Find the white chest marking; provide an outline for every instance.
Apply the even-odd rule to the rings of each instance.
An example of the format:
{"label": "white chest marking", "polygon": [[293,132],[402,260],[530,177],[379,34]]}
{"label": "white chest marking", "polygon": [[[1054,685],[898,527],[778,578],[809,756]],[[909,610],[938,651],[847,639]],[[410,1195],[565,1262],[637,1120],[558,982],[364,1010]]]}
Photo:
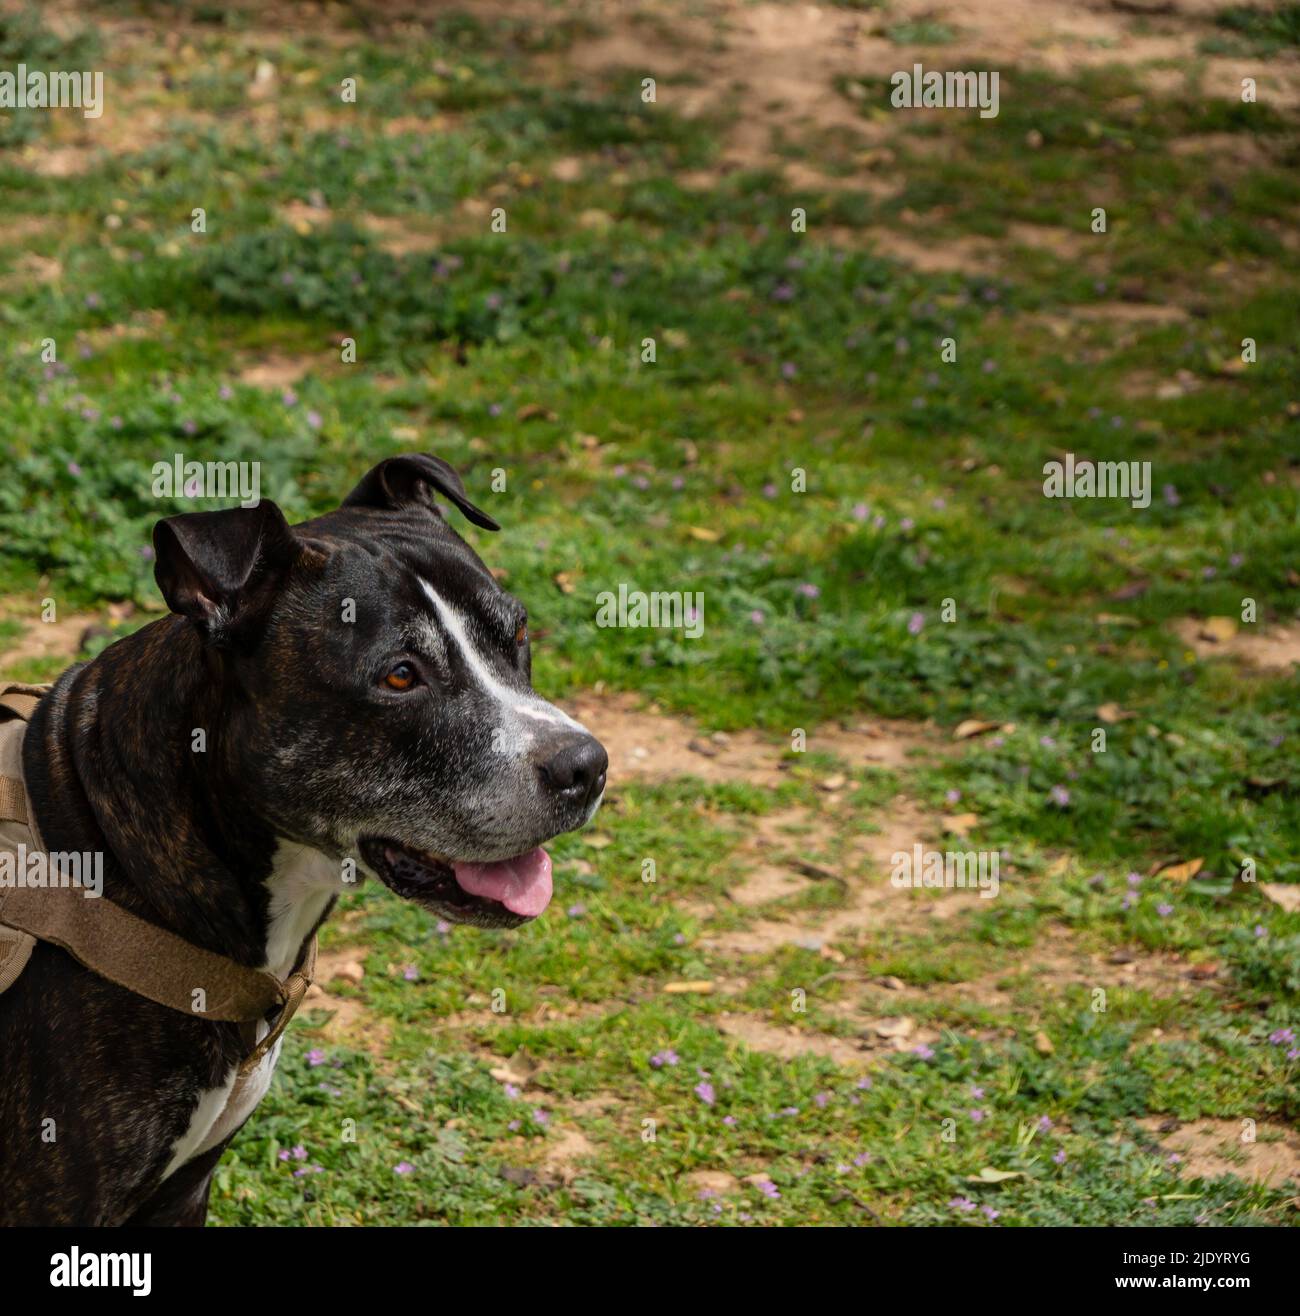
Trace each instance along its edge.
{"label": "white chest marking", "polygon": [[[268,881],[270,919],[264,968],[282,979],[289,973],[304,939],[320,919],[330,898],[340,893],[341,873],[339,866],[315,850],[282,841],[277,851],[272,875]],[[282,1045],[278,1042],[236,1090],[237,1069],[233,1066],[222,1084],[201,1094],[187,1130],[177,1141],[164,1179],[195,1157],[217,1145],[242,1125],[268,1090]],[[258,1041],[269,1031],[266,1024],[257,1025]]]}

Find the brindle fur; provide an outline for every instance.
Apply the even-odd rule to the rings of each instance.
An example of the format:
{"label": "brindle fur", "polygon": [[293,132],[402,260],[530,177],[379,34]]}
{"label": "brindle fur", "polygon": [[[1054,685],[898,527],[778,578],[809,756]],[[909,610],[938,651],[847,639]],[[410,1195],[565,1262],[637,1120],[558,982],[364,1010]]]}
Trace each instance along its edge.
{"label": "brindle fur", "polygon": [[[252,967],[266,960],[269,879],[277,840],[297,840],[342,863],[363,833],[396,836],[439,853],[486,860],[517,853],[585,820],[523,793],[536,759],[493,754],[491,714],[465,674],[450,664],[429,697],[397,699],[377,690],[377,677],[392,652],[410,647],[411,619],[430,612],[417,580],[422,576],[469,615],[502,683],[531,695],[529,657],[514,642],[519,609],[431,503],[430,485],[466,507],[460,481],[438,460],[419,456],[380,464],[341,509],[288,530],[274,505],[241,521],[260,535],[248,575],[217,614],[196,617],[165,535],[159,538],[158,575],[171,604],[191,611],[156,621],[63,673],[30,720],[23,757],[28,786],[45,846],[52,851],[103,851],[105,898],[210,950]],[[114,986],[51,945],[38,942],[25,973],[0,999],[0,1224],[203,1224],[212,1174],[228,1141],[161,1178],[203,1092],[219,1086],[245,1053],[238,1026],[187,1016]],[[520,921],[499,909],[477,920],[501,926]],[[229,524],[178,518],[186,532]],[[207,732],[206,753],[190,748],[194,728]],[[355,599],[356,623],[341,620],[345,599]]]}

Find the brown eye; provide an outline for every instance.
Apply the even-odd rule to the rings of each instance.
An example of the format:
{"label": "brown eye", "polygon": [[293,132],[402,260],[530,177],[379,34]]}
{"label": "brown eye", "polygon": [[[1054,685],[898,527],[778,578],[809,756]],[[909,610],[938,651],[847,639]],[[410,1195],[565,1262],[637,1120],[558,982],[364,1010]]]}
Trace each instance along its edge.
{"label": "brown eye", "polygon": [[522,647],[526,642],[528,637],[527,626],[527,621],[522,621],[519,625],[515,635],[515,642],[517,646]]}
{"label": "brown eye", "polygon": [[388,688],[397,691],[405,691],[410,689],[417,683],[418,677],[414,668],[411,664],[403,662],[396,665],[385,675],[384,682]]}

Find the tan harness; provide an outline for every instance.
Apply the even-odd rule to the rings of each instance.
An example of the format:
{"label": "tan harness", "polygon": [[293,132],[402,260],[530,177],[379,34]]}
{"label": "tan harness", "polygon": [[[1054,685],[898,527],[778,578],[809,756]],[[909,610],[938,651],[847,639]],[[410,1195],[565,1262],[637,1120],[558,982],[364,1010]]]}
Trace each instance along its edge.
{"label": "tan harness", "polygon": [[[25,968],[36,939],[58,946],[96,974],[150,1000],[191,1016],[241,1024],[247,1053],[238,1070],[241,1078],[250,1073],[273,1047],[300,1006],[314,974],[318,939],[313,934],[286,980],[196,946],[101,897],[90,898],[75,885],[22,886],[0,884],[0,993],[9,988]],[[0,687],[0,851],[33,855],[44,851],[26,789],[22,769],[22,745],[28,719],[49,686],[10,683]],[[256,1038],[257,1023],[268,1022],[272,1010],[279,1015],[259,1043]]]}

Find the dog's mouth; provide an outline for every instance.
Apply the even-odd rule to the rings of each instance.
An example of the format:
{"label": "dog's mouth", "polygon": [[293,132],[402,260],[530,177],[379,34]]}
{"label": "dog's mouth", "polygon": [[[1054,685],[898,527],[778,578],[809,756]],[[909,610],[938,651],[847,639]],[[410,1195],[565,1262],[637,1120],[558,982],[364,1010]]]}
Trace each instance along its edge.
{"label": "dog's mouth", "polygon": [[455,860],[415,849],[388,838],[362,838],[359,844],[365,862],[395,894],[424,906],[451,921],[501,927],[516,926],[541,914],[552,898],[552,859],[541,846],[509,859],[487,863]]}

